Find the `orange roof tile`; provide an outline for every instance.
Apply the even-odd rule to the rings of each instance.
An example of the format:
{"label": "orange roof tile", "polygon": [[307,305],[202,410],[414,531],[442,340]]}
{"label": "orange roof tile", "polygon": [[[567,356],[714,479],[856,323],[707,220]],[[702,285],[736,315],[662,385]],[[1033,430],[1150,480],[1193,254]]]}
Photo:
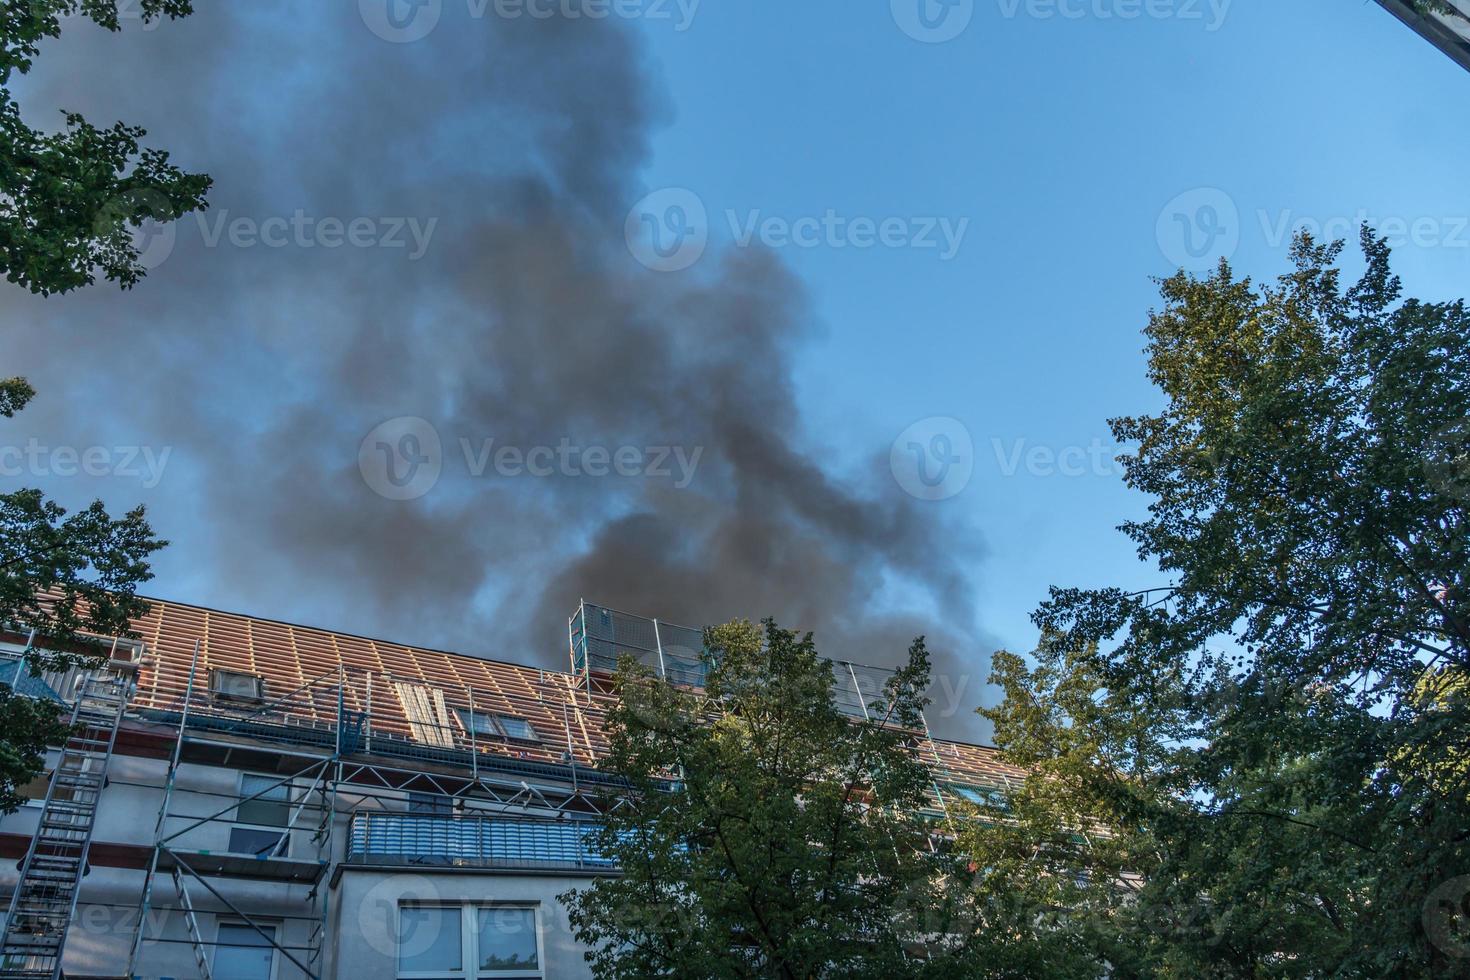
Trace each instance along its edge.
{"label": "orange roof tile", "polygon": [[[203,608],[150,598],[151,610],[134,625],[147,648],[139,679],[137,702],[156,707],[183,704],[195,641],[201,645],[196,690],[207,684],[211,668],[263,676],[268,700],[306,688],[291,699],[291,712],[321,725],[336,722],[336,678],[344,677],[343,698],[349,710],[370,710],[373,732],[413,738],[410,720],[394,684],[423,684],[442,691],[450,725],[460,740],[469,737],[453,708],[525,718],[540,737],[537,743],[509,741],[478,745],[481,750],[535,761],[565,763],[568,752],[578,765],[595,766],[608,747],[603,728],[609,697],[580,690],[575,675]],[[946,771],[940,777],[992,786],[1023,778],[1024,772],[1000,761],[996,748],[927,738],[919,745],[928,762],[937,758]],[[309,686],[325,678],[331,689],[330,698]]]}

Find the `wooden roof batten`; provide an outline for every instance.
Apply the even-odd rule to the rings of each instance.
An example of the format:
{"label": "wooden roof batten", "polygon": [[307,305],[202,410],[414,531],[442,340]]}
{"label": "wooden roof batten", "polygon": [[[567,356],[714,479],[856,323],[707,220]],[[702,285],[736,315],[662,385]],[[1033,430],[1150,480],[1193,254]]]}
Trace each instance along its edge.
{"label": "wooden roof batten", "polygon": [[[588,689],[583,675],[425,648],[150,598],[150,610],[133,625],[148,645],[134,699],[136,707],[164,714],[181,706],[189,679],[190,655],[196,638],[202,647],[190,724],[202,698],[211,698],[207,669],[245,672],[263,679],[265,703],[226,704],[220,714],[242,720],[241,735],[269,722],[316,744],[336,726],[337,702],[362,725],[358,754],[388,754],[399,760],[455,764],[454,753],[488,757],[532,771],[573,766],[586,773],[596,769],[608,746],[604,722],[613,695]],[[942,779],[990,786],[1025,777],[1022,771],[1001,761],[994,748],[936,738],[920,732],[925,758],[943,767]],[[427,723],[444,731],[422,739],[424,718],[411,718],[394,684],[417,684],[440,693],[445,710],[441,716],[435,708]],[[526,721],[536,739],[492,735],[460,713],[473,710],[476,715],[506,715]]]}

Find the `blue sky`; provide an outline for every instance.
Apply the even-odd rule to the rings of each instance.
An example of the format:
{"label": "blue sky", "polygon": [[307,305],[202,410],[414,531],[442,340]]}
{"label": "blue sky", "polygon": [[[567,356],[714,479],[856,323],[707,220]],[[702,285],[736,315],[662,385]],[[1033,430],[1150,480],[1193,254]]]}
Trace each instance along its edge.
{"label": "blue sky", "polygon": [[1240,214],[1236,268],[1259,278],[1284,271],[1288,226],[1343,228],[1359,218],[1433,221],[1395,256],[1408,290],[1431,299],[1463,296],[1470,279],[1470,193],[1464,181],[1470,130],[1455,124],[1470,93],[1470,77],[1373,3],[1227,3],[1221,21],[1206,3],[1159,6],[1191,17],[1120,19],[1126,2],[1072,3],[1084,17],[1028,16],[1049,7],[976,0],[966,31],[946,43],[919,43],[902,32],[886,3],[701,4],[688,31],[651,21],[644,29],[671,101],[673,120],[657,137],[648,187],[687,186],[707,202],[715,241],[730,237],[726,210],[794,217],[823,215],[969,218],[963,247],[949,262],[924,249],[782,248],[809,287],[825,330],[800,361],[802,403],[834,457],[849,457],[928,416],[955,416],[973,433],[976,473],[961,494],[931,506],[959,510],[985,533],[989,558],[974,569],[981,620],[1006,644],[1026,649],[1035,637],[1027,616],[1050,584],[1149,586],[1158,581],[1114,526],[1143,509],[1109,465],[1070,477],[1057,466],[1011,466],[1016,449],[1112,448],[1106,418],[1154,410],[1160,402],[1145,377],[1140,330],[1157,294],[1149,277],[1173,271],[1156,227],[1174,197],[1203,187],[1224,190]]}

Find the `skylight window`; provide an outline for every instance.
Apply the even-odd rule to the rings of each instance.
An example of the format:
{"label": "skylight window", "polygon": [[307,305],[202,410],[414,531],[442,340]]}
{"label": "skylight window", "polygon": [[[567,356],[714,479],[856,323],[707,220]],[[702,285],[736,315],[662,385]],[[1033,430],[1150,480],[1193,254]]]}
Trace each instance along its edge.
{"label": "skylight window", "polygon": [[212,669],[210,673],[210,690],[215,696],[241,700],[260,701],[264,699],[264,679],[258,675],[221,669]]}
{"label": "skylight window", "polygon": [[528,720],[516,716],[457,709],[458,714],[466,729],[477,736],[510,739],[520,741],[540,741],[534,728]]}
{"label": "skylight window", "polygon": [[495,721],[507,738],[525,741],[539,741],[538,737],[532,725],[525,719],[513,716],[495,715]]}
{"label": "skylight window", "polygon": [[962,784],[951,784],[949,789],[963,800],[976,805],[989,805],[1006,809],[1007,803],[1005,796],[1001,791],[993,789],[987,789],[975,786]]}

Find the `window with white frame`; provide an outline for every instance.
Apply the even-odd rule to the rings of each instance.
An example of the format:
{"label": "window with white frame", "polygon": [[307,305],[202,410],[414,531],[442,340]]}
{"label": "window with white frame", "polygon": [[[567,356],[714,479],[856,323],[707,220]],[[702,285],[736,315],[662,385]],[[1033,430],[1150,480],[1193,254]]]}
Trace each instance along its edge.
{"label": "window with white frame", "polygon": [[242,773],[240,780],[240,797],[242,801],[236,809],[235,824],[231,828],[228,848],[230,852],[262,857],[285,857],[289,847],[289,834],[286,830],[290,817],[290,785],[276,776],[247,773]]}
{"label": "window with white frame", "polygon": [[398,955],[397,976],[401,980],[501,980],[505,978],[544,978],[542,943],[536,905],[484,904],[403,904],[398,907],[397,940]]}
{"label": "window with white frame", "polygon": [[264,679],[256,674],[220,669],[212,669],[209,675],[210,691],[217,697],[246,701],[260,701],[264,699]]}
{"label": "window with white frame", "polygon": [[[271,924],[259,925],[259,930],[248,923],[223,921],[218,926],[211,975],[214,980],[272,980],[275,963],[275,948],[270,944],[278,939],[275,926]],[[270,937],[262,936],[262,931]]]}

